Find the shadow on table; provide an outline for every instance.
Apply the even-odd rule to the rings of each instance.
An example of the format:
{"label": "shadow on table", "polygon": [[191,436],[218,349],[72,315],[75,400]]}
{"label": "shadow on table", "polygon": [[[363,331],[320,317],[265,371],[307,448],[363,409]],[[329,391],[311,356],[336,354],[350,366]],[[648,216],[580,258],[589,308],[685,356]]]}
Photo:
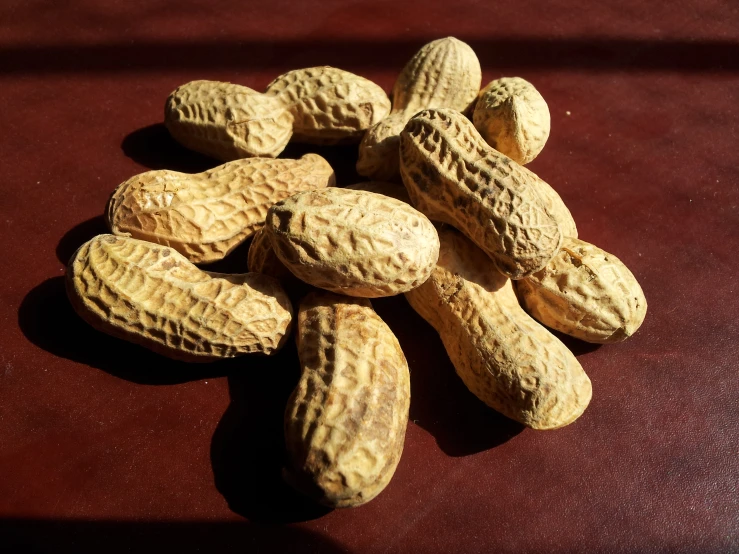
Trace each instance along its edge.
{"label": "shadow on table", "polygon": [[[133,131],[122,140],[121,147],[125,155],[148,169],[167,169],[187,173],[195,173],[202,172],[222,164],[223,162],[198,153],[183,147],[172,138],[163,123],[158,123]],[[320,145],[290,143],[278,157],[283,158],[298,158],[307,153],[315,153],[324,157],[335,171],[338,184],[342,186],[365,180],[357,174],[355,166],[358,155],[358,144]]]}
{"label": "shadow on table", "polygon": [[433,435],[441,449],[450,456],[465,456],[493,448],[504,443],[523,431],[525,427],[489,408],[472,394],[457,375],[435,330],[414,312],[403,296],[371,300],[375,310],[390,327],[398,339],[411,368],[411,396],[410,419]]}
{"label": "shadow on table", "polygon": [[0,543],[3,554],[66,553],[85,554],[89,553],[172,552],[182,553],[197,552],[206,553],[287,552],[345,553],[349,551],[329,538],[309,530],[293,526],[262,525],[239,521],[231,522],[148,522],[62,520],[15,519],[0,519]]}
{"label": "shadow on table", "polygon": [[255,522],[272,523],[286,523],[316,519],[332,511],[293,491],[282,479],[282,469],[286,460],[283,430],[284,411],[288,398],[298,381],[300,366],[294,341],[290,340],[278,354],[269,358],[255,359],[248,372],[235,373],[228,377],[230,404],[220,421],[213,436],[211,446],[211,459],[216,487],[226,500],[231,510]]}

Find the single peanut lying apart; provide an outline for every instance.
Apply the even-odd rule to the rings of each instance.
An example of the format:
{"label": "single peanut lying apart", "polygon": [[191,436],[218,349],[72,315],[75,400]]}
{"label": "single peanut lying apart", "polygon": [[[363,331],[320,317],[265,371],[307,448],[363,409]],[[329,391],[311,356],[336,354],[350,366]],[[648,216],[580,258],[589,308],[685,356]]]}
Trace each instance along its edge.
{"label": "single peanut lying apart", "polygon": [[358,506],[372,499],[384,489],[392,478],[402,453],[410,404],[410,378],[407,362],[393,333],[373,310],[368,300],[349,298],[318,291],[307,296],[300,306],[297,328],[297,343],[302,372],[299,383],[289,399],[285,414],[285,434],[289,463],[285,472],[286,482],[329,507]]}
{"label": "single peanut lying apart", "polygon": [[170,94],[165,105],[165,124],[173,138],[186,147],[224,161],[250,157],[276,157],[285,147],[293,134],[293,116],[277,98],[265,95],[244,86],[213,81],[199,80],[182,85]]}
{"label": "single peanut lying apart", "polygon": [[406,297],[413,308],[437,330],[456,371],[470,391],[490,407],[534,429],[553,429],[569,424],[582,414],[591,399],[591,383],[575,357],[561,342],[529,316],[519,305],[510,280],[501,275],[487,256],[457,231],[448,227],[439,231],[441,247],[438,265],[428,280],[421,286],[407,293]]}
{"label": "single peanut lying apart", "polygon": [[75,310],[84,320],[100,331],[146,347],[165,356],[186,361],[208,361],[251,353],[271,354],[281,347],[288,333],[292,317],[290,301],[276,280],[259,274],[227,275],[204,273],[173,249],[134,239],[109,235],[99,235],[80,247],[69,262],[66,281],[68,295]]}
{"label": "single peanut lying apart", "polygon": [[399,294],[420,285],[432,271],[438,257],[438,236],[432,223],[422,214],[405,202],[370,192],[337,188],[328,188],[297,194],[274,205],[269,210],[265,228],[277,256],[295,276],[313,286],[352,296],[365,297],[378,297]]}
{"label": "single peanut lying apart", "polygon": [[534,174],[487,145],[469,120],[460,113],[450,110],[424,110],[410,120],[401,134],[401,176],[415,207],[433,220],[448,223],[459,229],[485,252],[495,263],[498,269],[510,278],[520,279],[543,268],[560,248],[566,227],[574,226],[571,215],[555,191]]}
{"label": "single peanut lying apart", "polygon": [[497,79],[491,82],[481,91],[473,115],[474,125],[487,143],[500,152],[522,165],[530,162],[541,152],[549,136],[550,130],[550,115],[546,101],[531,83],[519,77]]}
{"label": "single peanut lying apart", "polygon": [[462,112],[468,110],[475,100],[481,86],[481,66],[473,50],[465,43],[453,37],[449,37],[433,41],[423,46],[404,67],[393,88],[392,112],[386,118],[369,129],[360,143],[359,156],[356,167],[358,174],[379,180],[399,178],[399,136],[409,119],[420,110],[432,108],[449,108]]}
{"label": "single peanut lying apart", "polygon": [[622,341],[634,334],[644,320],[647,309],[647,303],[642,290],[632,273],[618,258],[589,243],[571,238],[566,238],[560,251],[542,270],[516,283],[518,293],[527,311],[540,322],[552,328],[585,341],[596,343],[606,343]]}
{"label": "single peanut lying apart", "polygon": [[384,118],[390,110],[390,101],[385,92],[376,84],[364,78],[343,70],[327,66],[322,66],[290,71],[280,76],[267,86],[265,94],[276,99],[289,110],[293,117],[293,141],[316,144],[330,144],[359,141],[366,130]]}
{"label": "single peanut lying apart", "polygon": [[298,192],[331,186],[336,182],[333,170],[323,157],[313,154],[307,154],[298,160],[253,158],[230,162],[202,173],[192,175],[165,170],[150,171],[133,177],[120,185],[110,198],[106,211],[107,224],[114,234],[142,239],[172,247],[195,263],[207,263],[219,260],[263,226],[268,209],[273,204]]}

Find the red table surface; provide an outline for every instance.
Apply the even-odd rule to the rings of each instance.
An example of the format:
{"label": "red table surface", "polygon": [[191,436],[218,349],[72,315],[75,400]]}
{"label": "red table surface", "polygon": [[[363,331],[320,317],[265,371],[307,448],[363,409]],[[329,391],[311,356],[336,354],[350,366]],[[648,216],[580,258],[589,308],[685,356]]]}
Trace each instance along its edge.
{"label": "red table surface", "polygon": [[[0,551],[71,552],[188,551],[213,552],[666,552],[705,553],[739,551],[739,387],[737,383],[739,324],[739,10],[733,1],[621,2],[330,1],[206,2],[12,1],[0,6],[0,167]],[[643,328],[625,343],[598,347],[568,340],[593,383],[593,400],[582,418],[564,429],[548,432],[526,430],[485,407],[461,385],[435,332],[399,297],[373,301],[378,312],[396,333],[412,368],[412,403],[404,453],[392,483],[375,500],[357,509],[326,511],[295,495],[281,483],[283,408],[300,372],[292,344],[274,359],[245,358],[206,365],[176,363],[93,331],[74,314],[65,296],[62,276],[67,259],[82,242],[104,230],[101,214],[112,188],[129,177],[155,167],[197,172],[217,163],[175,145],[161,125],[164,99],[176,86],[194,79],[228,80],[259,90],[286,69],[331,64],[370,78],[389,91],[404,62],[424,43],[450,34],[469,42],[481,59],[484,83],[502,76],[520,75],[533,83],[549,103],[553,129],[546,148],[530,167],[559,191],[577,221],[581,237],[620,257],[638,277],[650,306]],[[356,147],[289,147],[284,156],[317,150],[335,166],[340,185],[355,180]],[[243,247],[220,266],[231,271],[246,270]]]}

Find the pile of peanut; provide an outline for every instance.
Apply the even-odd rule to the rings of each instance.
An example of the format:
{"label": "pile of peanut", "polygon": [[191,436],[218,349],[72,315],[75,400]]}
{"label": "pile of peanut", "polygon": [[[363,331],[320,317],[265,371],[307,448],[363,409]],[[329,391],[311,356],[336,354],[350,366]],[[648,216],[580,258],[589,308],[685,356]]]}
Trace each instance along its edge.
{"label": "pile of peanut", "polygon": [[[547,103],[530,83],[520,78],[501,78],[481,89],[481,64],[469,45],[450,37],[425,44],[404,67],[392,91],[392,103],[380,86],[354,74],[327,66],[296,70],[277,77],[263,94],[236,84],[196,80],[178,87],[165,102],[165,125],[183,146],[227,162],[199,175],[155,170],[131,177],[115,189],[104,212],[111,234],[97,236],[79,248],[67,266],[67,291],[76,312],[95,328],[179,360],[198,362],[255,353],[271,355],[283,346],[294,326],[302,374],[285,410],[286,480],[298,490],[331,507],[357,506],[371,500],[389,483],[402,453],[410,403],[409,367],[395,335],[372,308],[369,298],[404,294],[411,306],[436,329],[459,376],[472,393],[493,409],[533,429],[554,429],[570,424],[582,414],[592,397],[591,383],[575,356],[543,325],[592,343],[618,342],[634,334],[646,315],[646,299],[632,273],[614,256],[578,238],[575,221],[555,190],[524,166],[543,149],[551,128]],[[314,144],[360,142],[357,172],[373,180],[338,188],[332,167],[316,153],[293,159],[277,158],[290,140]],[[248,274],[214,274],[195,266],[220,260],[249,238]],[[291,299],[299,303],[296,324]]]}

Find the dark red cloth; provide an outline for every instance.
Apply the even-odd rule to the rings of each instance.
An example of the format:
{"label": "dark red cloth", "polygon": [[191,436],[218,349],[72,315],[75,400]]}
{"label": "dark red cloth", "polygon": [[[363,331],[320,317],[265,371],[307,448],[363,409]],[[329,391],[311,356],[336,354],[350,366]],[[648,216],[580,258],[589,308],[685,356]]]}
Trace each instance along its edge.
{"label": "dark red cloth", "polygon": [[[642,0],[599,2],[359,1],[136,1],[12,2],[0,7],[0,406],[0,551],[79,552],[178,551],[225,552],[666,552],[705,553],[739,551],[739,389],[737,377],[739,323],[739,15],[733,2],[694,0],[659,4]],[[375,306],[397,334],[412,369],[412,406],[405,451],[392,483],[379,497],[359,509],[327,512],[293,496],[280,482],[282,410],[299,372],[293,346],[272,360],[247,358],[198,367],[172,362],[90,330],[71,310],[62,288],[64,265],[77,246],[104,229],[100,215],[114,186],[151,167],[198,171],[216,164],[173,143],[161,125],[164,100],[176,86],[193,79],[229,80],[259,90],[284,70],[326,64],[359,73],[389,90],[403,64],[423,43],[451,34],[473,45],[483,65],[483,84],[501,76],[521,76],[535,84],[550,106],[553,133],[532,169],[558,190],[576,218],[581,237],[620,257],[640,280],[650,307],[643,328],[625,343],[597,348],[569,340],[593,383],[593,403],[575,424],[554,432],[531,432],[485,408],[459,382],[435,333],[399,298],[376,300]],[[357,147],[318,148],[336,167],[340,184],[351,183]],[[246,267],[243,249],[223,266],[235,271]],[[291,147],[285,156],[311,149]]]}

